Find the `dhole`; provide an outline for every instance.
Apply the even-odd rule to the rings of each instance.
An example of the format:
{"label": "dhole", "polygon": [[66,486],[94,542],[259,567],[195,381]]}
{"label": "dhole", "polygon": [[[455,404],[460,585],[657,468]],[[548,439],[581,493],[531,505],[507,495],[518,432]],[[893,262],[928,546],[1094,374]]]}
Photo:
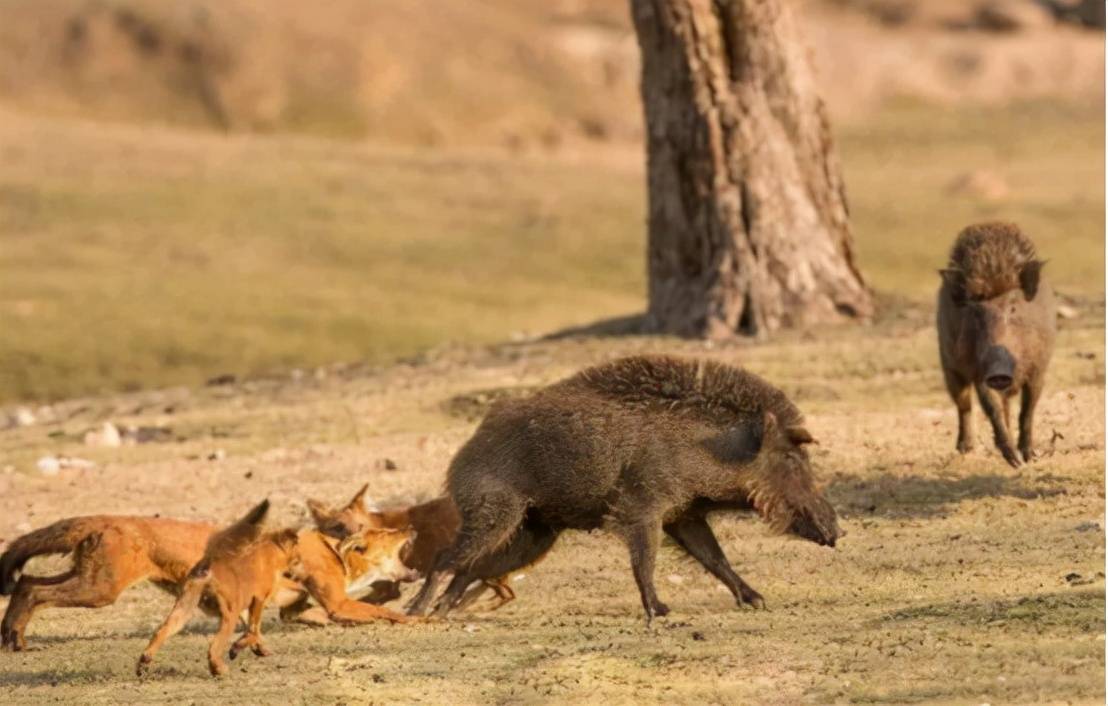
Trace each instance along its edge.
{"label": "dhole", "polygon": [[[364,485],[344,507],[334,509],[317,500],[309,499],[307,505],[314,521],[320,530],[332,536],[341,537],[369,528],[400,528],[411,527],[416,533],[410,552],[403,557],[405,563],[422,577],[428,572],[438,552],[452,544],[460,525],[460,517],[451,499],[447,495],[417,505],[379,510],[367,507],[365,496],[368,485]],[[481,570],[478,566],[475,575],[481,578],[460,601],[458,607],[463,608],[473,603],[489,588],[495,593],[498,601],[491,609],[495,610],[515,599],[515,594],[507,582],[507,576]],[[360,600],[372,603],[384,603],[400,597],[399,581],[380,581],[373,585],[373,591]]]}
{"label": "dhole", "polygon": [[176,603],[140,657],[136,672],[143,674],[164,642],[182,629],[206,595],[215,602],[221,622],[209,645],[208,658],[210,672],[218,677],[228,671],[223,657],[240,614],[248,609],[246,632],[229,648],[231,659],[248,646],[258,657],[269,654],[260,637],[262,609],[275,597],[288,604],[304,601],[305,592],[318,601],[331,619],[344,623],[358,623],[381,619],[407,623],[410,618],[383,608],[347,599],[346,590],[347,573],[355,575],[354,583],[406,578],[409,571],[398,558],[411,536],[410,531],[386,531],[370,529],[351,536],[336,548],[317,530],[263,532],[262,526],[270,505],[265,500],[231,526],[212,535],[199,562],[188,573]]}

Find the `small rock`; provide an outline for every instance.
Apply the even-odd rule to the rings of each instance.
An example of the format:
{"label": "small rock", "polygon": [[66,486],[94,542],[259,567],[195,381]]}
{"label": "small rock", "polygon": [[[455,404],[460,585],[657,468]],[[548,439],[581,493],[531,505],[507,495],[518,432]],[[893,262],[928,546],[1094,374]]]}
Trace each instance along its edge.
{"label": "small rock", "polygon": [[987,170],[975,170],[959,175],[948,184],[947,191],[952,194],[972,197],[990,201],[999,201],[1005,199],[1009,193],[1008,183],[999,175]]}
{"label": "small rock", "polygon": [[981,29],[997,32],[1013,32],[1044,28],[1054,24],[1054,18],[1050,10],[1040,4],[1023,0],[988,0],[978,6],[974,19],[974,24]]}
{"label": "small rock", "polygon": [[92,446],[113,447],[119,447],[122,443],[122,437],[117,427],[110,422],[105,422],[99,430],[91,430],[85,433],[83,440],[84,444]]}
{"label": "small rock", "polygon": [[33,529],[31,524],[27,522],[23,522],[16,525],[15,529],[22,534],[29,532]]}
{"label": "small rock", "polygon": [[393,471],[398,470],[398,466],[395,461],[389,458],[386,458],[378,460],[377,465],[378,469],[383,470],[389,471]]}
{"label": "small rock", "polygon": [[1056,311],[1058,317],[1064,319],[1074,319],[1078,317],[1079,313],[1076,307],[1065,304],[1061,304],[1057,306]]}
{"label": "small rock", "polygon": [[672,584],[677,585],[682,585],[685,581],[684,577],[676,574],[671,574],[667,576],[667,581]]}
{"label": "small rock", "polygon": [[207,457],[207,460],[217,462],[222,460],[226,457],[226,453],[224,449],[220,448],[210,453]]}
{"label": "small rock", "polygon": [[1081,523],[1074,528],[1074,531],[1079,532],[1087,532],[1101,529],[1099,523],[1092,521],[1087,521]]}
{"label": "small rock", "polygon": [[471,634],[479,631],[479,627],[474,624],[470,623],[464,625],[463,628],[464,631]]}
{"label": "small rock", "polygon": [[56,457],[52,456],[46,456],[38,459],[36,466],[40,473],[47,476],[56,476],[59,472],[61,468],[60,460]]}
{"label": "small rock", "polygon": [[694,631],[691,636],[694,641],[705,641],[706,639],[703,633],[698,631]]}
{"label": "small rock", "polygon": [[228,373],[224,373],[211,378],[206,381],[206,386],[221,386],[234,384],[237,380],[237,378],[234,374]]}
{"label": "small rock", "polygon": [[33,412],[28,407],[17,407],[12,413],[10,419],[10,425],[14,427],[25,427],[34,425],[37,421]]}
{"label": "small rock", "polygon": [[526,574],[522,573],[520,573],[513,576],[512,579],[513,582],[520,582],[525,580],[526,578]]}

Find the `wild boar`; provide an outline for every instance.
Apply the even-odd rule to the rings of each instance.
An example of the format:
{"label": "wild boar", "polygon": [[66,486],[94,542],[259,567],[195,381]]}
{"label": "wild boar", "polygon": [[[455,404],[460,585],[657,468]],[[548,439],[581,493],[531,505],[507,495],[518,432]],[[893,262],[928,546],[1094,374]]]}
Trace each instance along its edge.
{"label": "wild boar", "polygon": [[[1033,459],[1033,415],[1043,389],[1055,335],[1055,306],[1052,290],[1042,276],[1044,261],[1037,258],[1033,242],[1014,224],[993,222],[967,226],[956,239],[947,268],[940,271],[942,281],[938,296],[937,321],[940,357],[947,388],[958,410],[959,426],[956,449],[963,454],[973,449],[972,393],[975,389],[982,408],[993,428],[996,447],[1013,468]],[[1020,393],[1018,453],[1013,445],[1009,417],[1010,399]]]}
{"label": "wild boar", "polygon": [[445,572],[455,572],[452,581],[436,605],[435,614],[444,615],[455,607],[479,566],[485,575],[501,575],[533,561],[550,547],[562,530],[607,528],[625,541],[648,622],[669,610],[657,597],[653,582],[655,556],[663,531],[730,589],[740,606],[764,607],[764,599],[733,571],[706,520],[707,513],[721,509],[755,510],[777,531],[789,531],[822,545],[833,546],[841,534],[834,509],[816,487],[805,445],[813,442],[798,409],[780,391],[752,373],[725,364],[655,356],[628,357],[585,370],[524,399],[503,401],[494,406],[449,466],[446,486],[460,513],[462,525],[455,542],[439,554],[409,612],[425,613]]}

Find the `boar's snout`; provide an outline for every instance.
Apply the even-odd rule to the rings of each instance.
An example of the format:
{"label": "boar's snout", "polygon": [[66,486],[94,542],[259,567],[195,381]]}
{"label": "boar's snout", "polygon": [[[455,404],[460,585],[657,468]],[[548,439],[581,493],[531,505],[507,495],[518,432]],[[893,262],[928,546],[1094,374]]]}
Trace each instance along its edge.
{"label": "boar's snout", "polygon": [[999,391],[1005,391],[1012,385],[1015,371],[1015,362],[1010,352],[1002,346],[993,346],[986,353],[983,362],[985,384],[992,389]]}
{"label": "boar's snout", "polygon": [[821,499],[812,510],[805,510],[798,513],[795,517],[789,529],[792,533],[822,546],[835,547],[837,540],[846,534],[839,528],[834,510],[825,500]]}

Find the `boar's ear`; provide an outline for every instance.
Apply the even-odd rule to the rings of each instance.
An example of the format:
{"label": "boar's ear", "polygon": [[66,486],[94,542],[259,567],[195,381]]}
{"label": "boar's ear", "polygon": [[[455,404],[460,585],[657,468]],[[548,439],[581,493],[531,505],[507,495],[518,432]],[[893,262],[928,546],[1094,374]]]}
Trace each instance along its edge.
{"label": "boar's ear", "polygon": [[715,436],[711,437],[704,442],[704,446],[720,463],[727,464],[744,463],[749,462],[756,458],[762,446],[765,431],[757,428],[757,424],[742,424],[742,425],[730,427]]}
{"label": "boar's ear", "polygon": [[791,427],[785,430],[787,438],[794,444],[798,445],[809,444],[814,444],[818,443],[807,429],[800,427]]}
{"label": "boar's ear", "polygon": [[1023,265],[1019,274],[1020,286],[1027,301],[1032,300],[1036,295],[1039,287],[1041,271],[1046,262],[1042,260],[1031,260]]}
{"label": "boar's ear", "polygon": [[368,483],[361,487],[361,489],[355,494],[346,507],[349,509],[358,508],[365,509],[366,506],[365,501],[365,495],[368,489]]}
{"label": "boar's ear", "polygon": [[306,504],[314,522],[319,525],[331,519],[331,513],[328,507],[320,501],[313,499],[307,499]]}
{"label": "boar's ear", "polygon": [[964,304],[966,300],[965,281],[965,275],[961,270],[955,269],[940,269],[939,272],[945,286],[955,304],[959,305]]}

